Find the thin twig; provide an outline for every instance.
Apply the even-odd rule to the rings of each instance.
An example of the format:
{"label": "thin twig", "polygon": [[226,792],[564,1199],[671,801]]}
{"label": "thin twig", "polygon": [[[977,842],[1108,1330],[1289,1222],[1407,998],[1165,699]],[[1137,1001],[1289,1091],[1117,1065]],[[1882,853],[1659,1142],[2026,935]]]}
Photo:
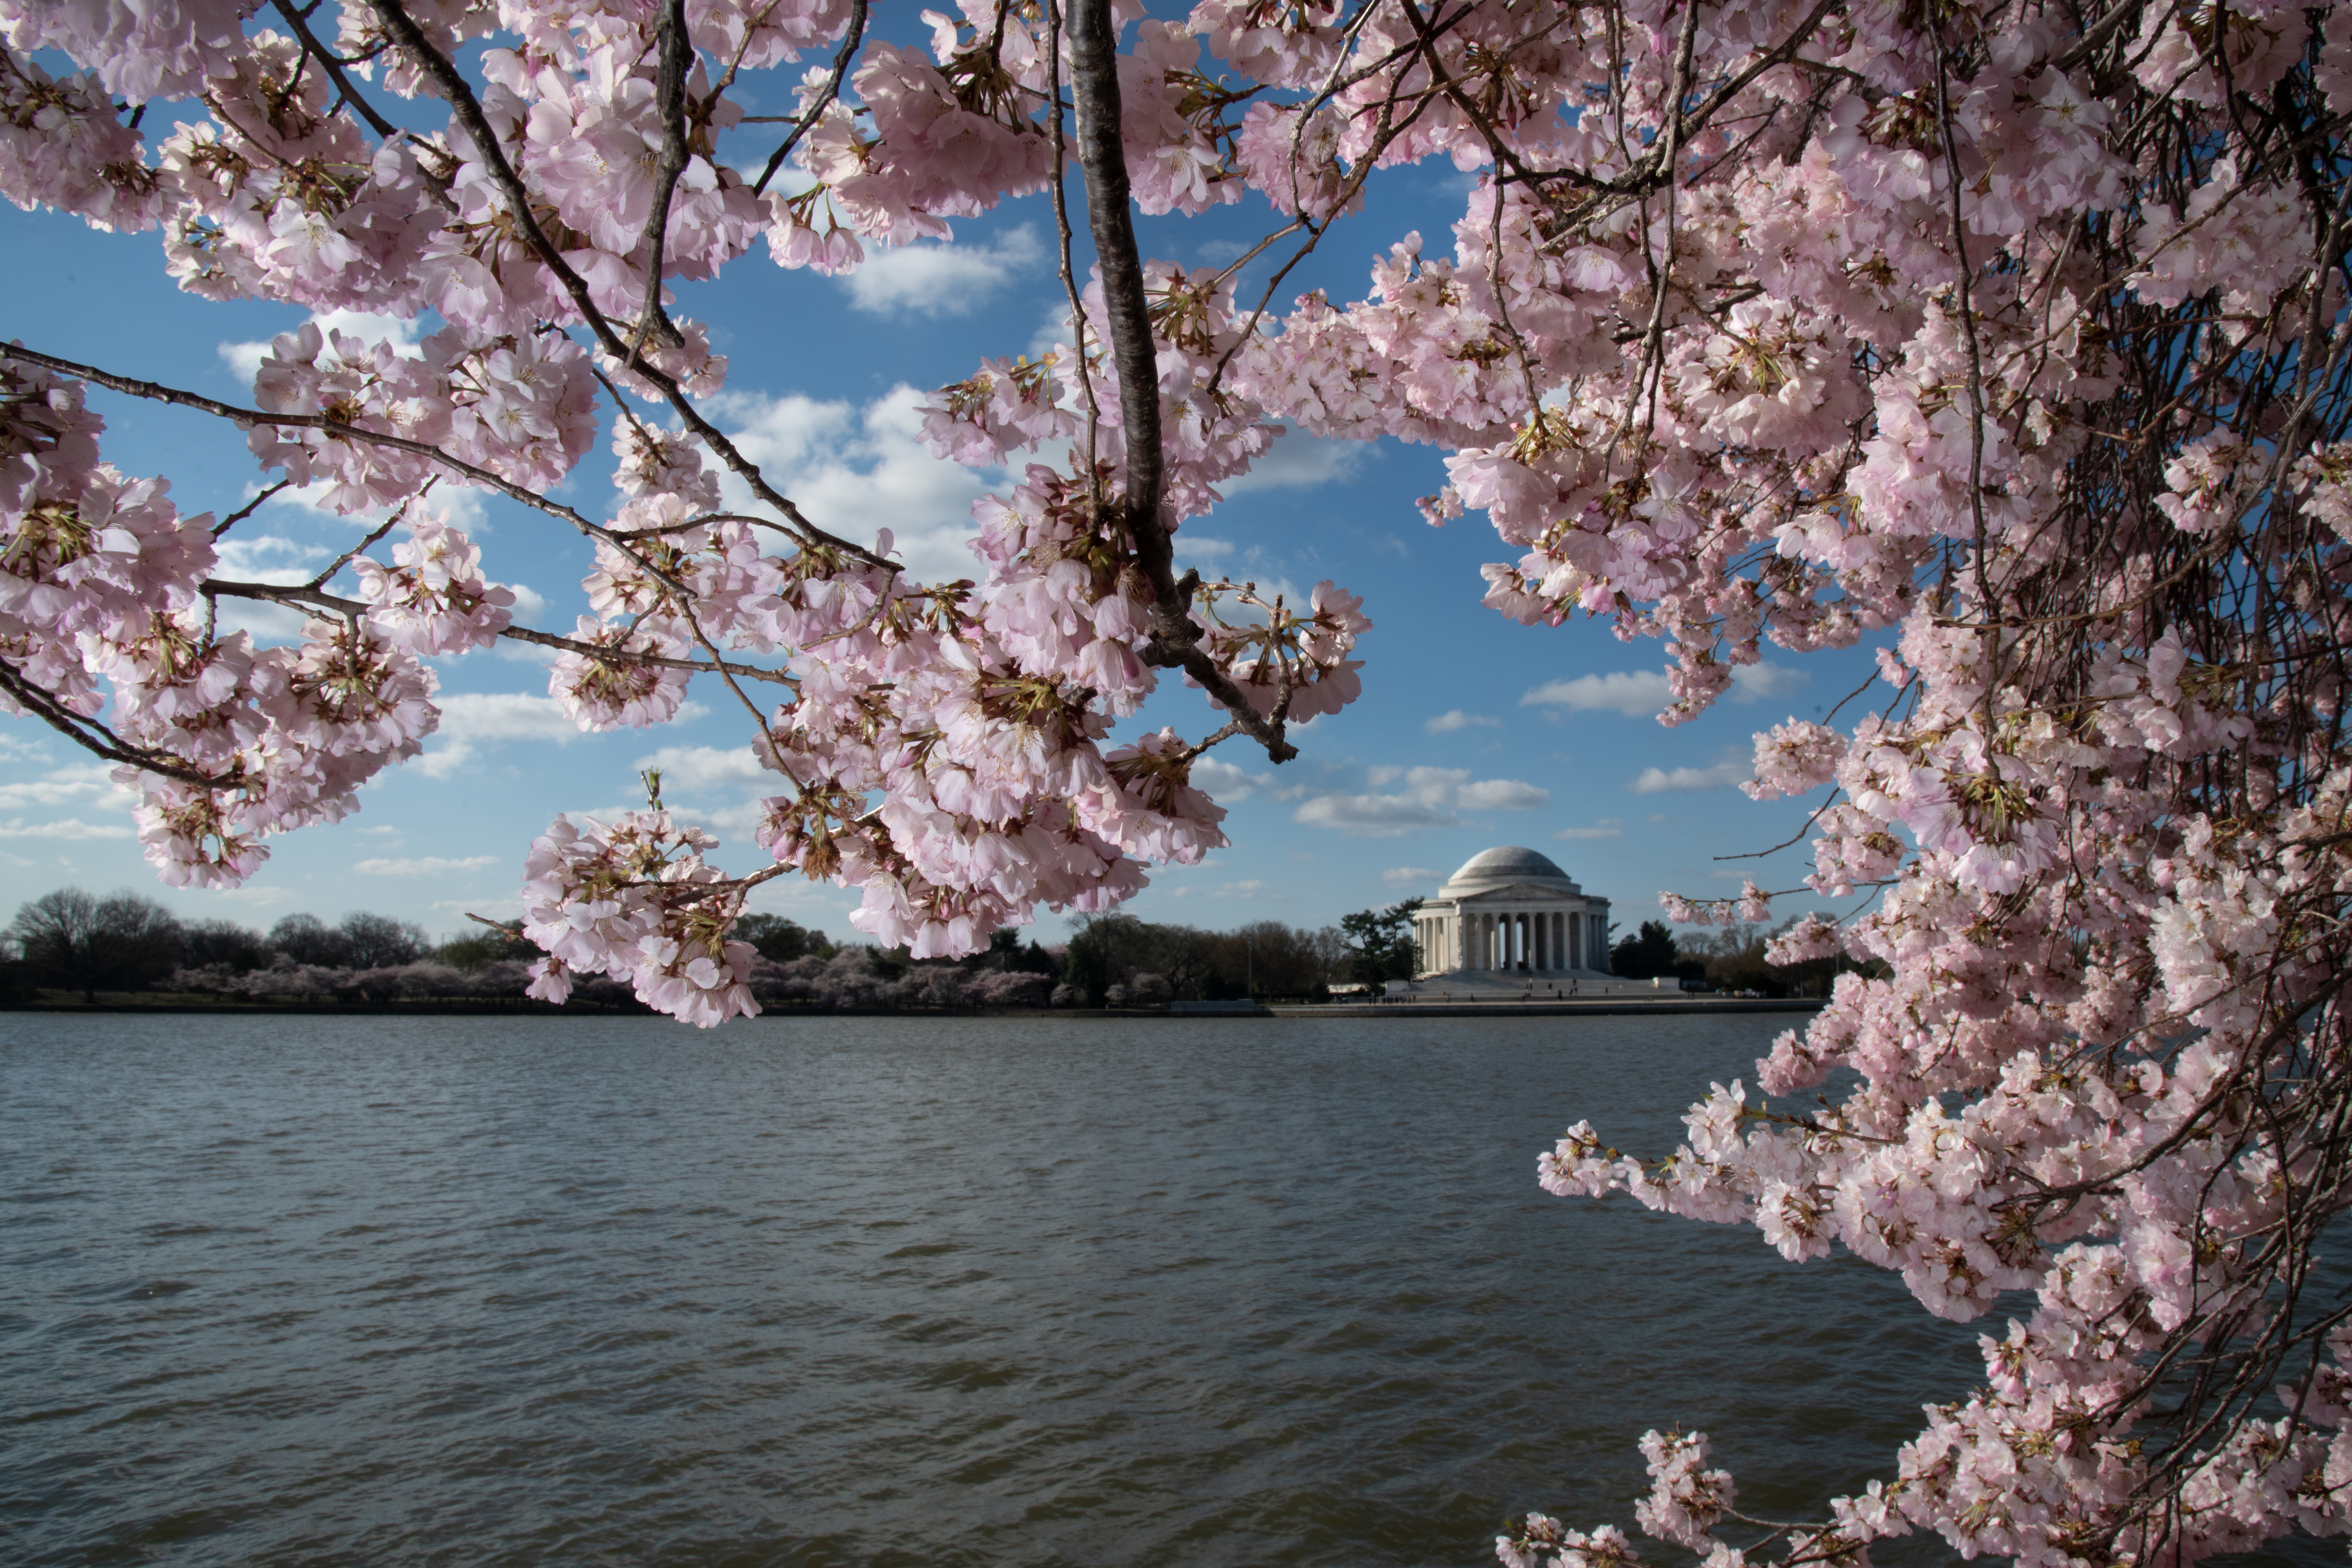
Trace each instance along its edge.
{"label": "thin twig", "polygon": [[837,52],[828,81],[806,110],[793,121],[793,128],[772,154],[751,190],[761,195],[795,146],[828,106],[837,100],[847,68],[861,42],[867,17],[867,0],[853,0],[849,22],[841,49]]}
{"label": "thin twig", "polygon": [[210,531],[210,536],[217,540],[236,523],[245,520],[277,495],[291,486],[293,482],[290,479],[280,480],[263,489],[244,506],[217,523]]}

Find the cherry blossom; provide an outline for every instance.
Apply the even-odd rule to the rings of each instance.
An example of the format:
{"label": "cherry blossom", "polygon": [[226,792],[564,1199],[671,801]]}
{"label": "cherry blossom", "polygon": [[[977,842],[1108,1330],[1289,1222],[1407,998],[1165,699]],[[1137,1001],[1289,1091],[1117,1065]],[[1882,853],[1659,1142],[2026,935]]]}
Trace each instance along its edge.
{"label": "cherry blossom", "polygon": [[[699,689],[722,699],[772,780],[744,878],[663,807],[554,825],[532,847],[526,899],[543,999],[598,973],[703,1026],[753,1010],[730,924],[754,879],[793,873],[860,889],[859,929],[922,958],[964,954],[1042,910],[1102,911],[1224,841],[1195,764],[1221,743],[1281,760],[1382,671],[1371,616],[1335,577],[1306,600],[1175,570],[1175,541],[1286,434],[1429,444],[1446,467],[1427,521],[1486,517],[1499,548],[1467,591],[1527,626],[1591,616],[1662,648],[1673,724],[1698,719],[1768,654],[1870,647],[1879,677],[1846,708],[1758,734],[1749,795],[1811,802],[1804,887],[1666,900],[1676,919],[1758,921],[1795,894],[1828,903],[1776,937],[1777,956],[1850,960],[1821,1013],[1691,1108],[1678,1148],[1621,1152],[1581,1120],[1538,1163],[1546,1189],[1748,1227],[1794,1261],[1845,1252],[1899,1275],[1926,1311],[1986,1324],[1982,1386],[1930,1392],[1924,1427],[1875,1479],[1790,1524],[1750,1521],[1701,1434],[1649,1435],[1643,1532],[1706,1563],[1862,1562],[1872,1541],[1927,1530],[1967,1556],[2176,1563],[2352,1527],[2352,1335],[2299,1292],[2322,1230],[2352,1202],[2344,1121],[2352,759],[2343,730],[2352,560],[2352,319],[2345,293],[2352,16],[2344,7],[1884,7],[1332,0],[956,5],[885,39],[845,0],[580,6],[539,0],[349,0],[335,14],[210,0],[0,0],[0,195],[127,235],[159,229],[163,268],[194,300],[254,300],[408,322],[380,341],[314,321],[272,342],[246,405],[153,384],[147,366],[79,366],[33,341],[0,346],[0,707],[54,725],[115,766],[159,876],[218,888],[251,876],[273,836],[338,818],[436,728],[436,662],[517,636],[554,647],[550,691],[587,729],[664,723]],[[774,266],[836,273],[1053,188],[1072,267],[1056,340],[982,362],[928,401],[923,436],[941,457],[989,471],[968,573],[919,581],[876,519],[813,516],[724,433],[725,331],[677,314],[679,284]],[[293,586],[220,576],[219,520],[187,516],[89,409],[90,388],[193,408],[352,532],[327,576]],[[462,490],[498,494],[593,544],[573,625],[527,628],[481,548],[432,510]],[[1147,259],[1124,225],[1129,208],[1259,222],[1270,276],[1331,245],[1373,258],[1360,290],[1236,293],[1245,270]],[[1632,1537],[1533,1514],[1496,1545],[1507,1564],[1633,1564]],[[1442,173],[1462,205],[1412,233],[1370,233],[1373,184],[1412,164]],[[297,638],[223,629],[223,598],[299,608]],[[1170,673],[1202,694],[1193,729],[1134,723]],[[609,507],[577,479],[600,440],[617,463]]]}

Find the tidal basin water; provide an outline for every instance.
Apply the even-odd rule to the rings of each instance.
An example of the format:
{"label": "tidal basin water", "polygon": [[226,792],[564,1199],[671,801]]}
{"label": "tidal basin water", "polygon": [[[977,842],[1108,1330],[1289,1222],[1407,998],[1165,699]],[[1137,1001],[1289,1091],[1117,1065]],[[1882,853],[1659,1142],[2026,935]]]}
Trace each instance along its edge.
{"label": "tidal basin water", "polygon": [[1541,1193],[1533,1161],[1579,1115],[1621,1147],[1665,1152],[1708,1079],[1745,1077],[1788,1016],[1461,1020],[762,1019],[705,1035],[661,1020],[0,1016],[0,1559],[9,1563],[1125,1564],[1479,1564],[1515,1510],[1631,1526],[1646,1426],[1708,1428],[1751,1511],[1787,1518],[1891,1465],[1925,1397],[1958,1397],[1981,1377],[1973,1326],[1936,1324],[1889,1276],[1845,1258],[1794,1267],[1745,1232]]}

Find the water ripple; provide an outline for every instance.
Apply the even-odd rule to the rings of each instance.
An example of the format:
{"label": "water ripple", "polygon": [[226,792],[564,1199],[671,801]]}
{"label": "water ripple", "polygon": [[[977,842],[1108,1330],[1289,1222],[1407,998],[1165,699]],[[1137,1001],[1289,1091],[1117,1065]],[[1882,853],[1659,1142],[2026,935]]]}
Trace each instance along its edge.
{"label": "water ripple", "polygon": [[1979,1377],[1974,1333],[1925,1319],[1893,1278],[1843,1258],[1797,1268],[1744,1233],[1540,1194],[1533,1155],[1580,1114],[1622,1147],[1669,1147],[1693,1090],[1750,1068],[1781,1023],[1770,1018],[1186,1021],[780,1019],[707,1036],[653,1021],[14,1016],[0,1030],[0,1538],[13,1564],[361,1563],[961,1565],[1476,1563],[1514,1509],[1629,1523],[1645,1426],[1704,1425],[1759,1510],[1780,1514],[1888,1468],[1924,1394],[1958,1394]]}

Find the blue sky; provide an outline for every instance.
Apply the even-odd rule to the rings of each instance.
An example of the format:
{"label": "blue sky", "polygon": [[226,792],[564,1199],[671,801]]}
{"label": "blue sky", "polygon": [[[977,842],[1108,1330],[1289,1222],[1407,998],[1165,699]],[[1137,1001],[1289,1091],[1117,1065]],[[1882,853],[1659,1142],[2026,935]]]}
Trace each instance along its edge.
{"label": "blue sky", "polygon": [[[1199,775],[1227,807],[1230,847],[1198,867],[1157,870],[1132,913],[1214,927],[1268,917],[1310,927],[1435,888],[1465,858],[1496,843],[1537,847],[1612,906],[1622,929],[1655,916],[1661,888],[1702,897],[1737,891],[1741,875],[1790,889],[1808,868],[1801,847],[1758,861],[1717,861],[1790,838],[1817,802],[1754,804],[1738,792],[1753,730],[1831,708],[1871,675],[1869,648],[1800,658],[1775,650],[1708,716],[1675,730],[1654,721],[1666,692],[1659,645],[1619,642],[1604,623],[1522,628],[1480,607],[1482,563],[1513,559],[1478,513],[1432,530],[1412,504],[1443,483],[1441,458],[1430,448],[1288,438],[1222,506],[1179,535],[1179,563],[1303,592],[1326,576],[1361,595],[1375,627],[1362,640],[1364,699],[1295,732],[1303,755],[1280,768],[1229,742]],[[721,834],[720,863],[745,871],[760,862],[746,833],[763,786],[746,748],[748,720],[698,684],[685,720],[659,731],[580,735],[553,707],[537,651],[509,641],[496,652],[436,661],[446,716],[425,757],[378,779],[349,821],[272,840],[273,858],[244,889],[205,894],[163,889],[143,861],[105,766],[35,721],[0,719],[0,912],[57,886],[140,889],[187,917],[226,917],[265,926],[286,913],[372,910],[453,933],[467,913],[514,914],[523,851],[554,815],[636,805],[640,766],[663,765],[667,799]],[[862,539],[887,526],[919,574],[971,575],[970,500],[1003,477],[933,462],[915,437],[915,409],[929,389],[968,375],[982,355],[1020,353],[1050,338],[1057,301],[1049,209],[1041,197],[958,226],[956,246],[888,252],[845,280],[779,270],[757,249],[711,284],[684,288],[681,312],[709,322],[732,371],[719,415],[813,519]],[[245,403],[260,345],[308,318],[299,307],[204,301],[179,292],[163,272],[158,235],[105,236],[57,215],[0,207],[0,274],[20,279],[19,305],[0,333],[71,359]],[[103,454],[125,473],[168,475],[182,510],[226,515],[263,482],[237,432],[202,416],[92,392],[109,424]],[[1286,282],[1282,298],[1318,285],[1343,302],[1366,293],[1369,261],[1411,227],[1447,249],[1465,179],[1448,165],[1399,172]],[[529,624],[563,627],[583,609],[587,547],[546,518],[469,494],[460,507],[494,577],[516,586]],[[353,542],[351,525],[284,497],[229,534],[223,574],[299,581]],[[1194,266],[1227,260],[1260,234],[1266,209],[1255,197],[1199,220],[1144,219],[1144,251]],[[779,880],[754,903],[846,938],[854,891]],[[1198,735],[1216,726],[1198,693],[1171,683],[1134,722]],[[561,493],[599,516],[618,506],[602,442]],[[291,637],[294,617],[265,609],[242,620],[266,639]],[[731,154],[756,165],[764,151],[747,139]]]}

